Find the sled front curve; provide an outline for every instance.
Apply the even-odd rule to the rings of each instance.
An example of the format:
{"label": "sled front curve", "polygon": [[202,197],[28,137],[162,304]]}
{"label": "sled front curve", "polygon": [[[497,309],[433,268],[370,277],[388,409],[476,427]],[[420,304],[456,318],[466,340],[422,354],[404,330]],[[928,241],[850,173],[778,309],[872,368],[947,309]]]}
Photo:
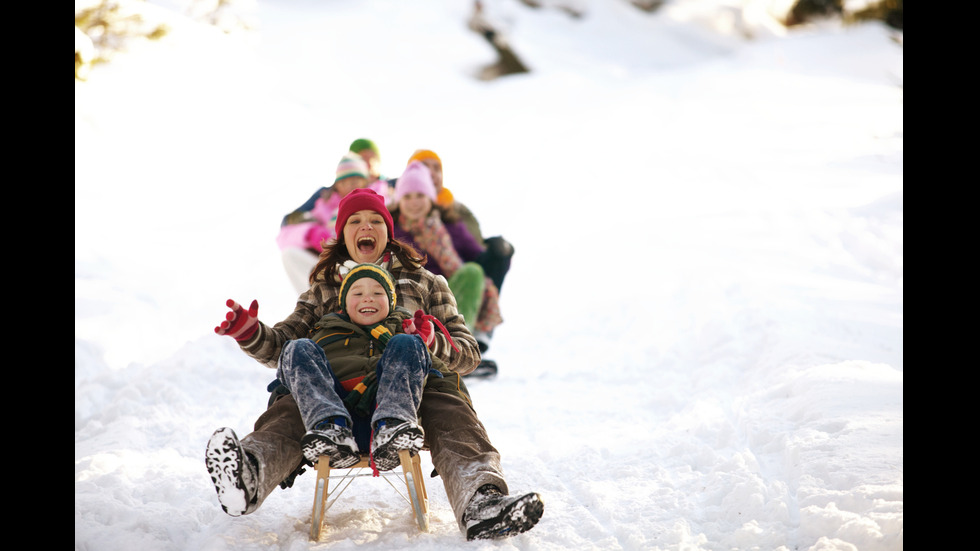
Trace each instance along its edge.
{"label": "sled front curve", "polygon": [[[326,516],[328,511],[357,477],[373,477],[369,456],[363,453],[360,461],[352,467],[341,469],[332,469],[329,465],[329,456],[321,455],[315,465],[317,475],[312,513],[310,538],[314,541],[318,540],[326,524]],[[410,505],[420,531],[427,532],[429,528],[429,518],[428,499],[421,467],[421,459],[419,455],[412,455],[405,449],[399,452],[401,471],[396,470],[379,473],[379,477],[385,479]],[[405,483],[405,494],[388,479],[392,477],[401,477]],[[335,486],[331,489],[330,480],[335,481]]]}

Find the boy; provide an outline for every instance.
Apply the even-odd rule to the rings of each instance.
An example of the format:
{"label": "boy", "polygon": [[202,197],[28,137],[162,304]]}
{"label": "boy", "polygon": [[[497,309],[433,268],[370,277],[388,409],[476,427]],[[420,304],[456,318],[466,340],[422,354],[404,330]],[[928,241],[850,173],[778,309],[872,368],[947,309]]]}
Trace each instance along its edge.
{"label": "boy", "polygon": [[[374,264],[362,264],[354,267],[342,280],[340,292],[341,313],[325,315],[314,327],[310,339],[324,354],[320,361],[309,359],[310,350],[297,354],[296,345],[284,348],[278,372],[279,380],[293,392],[308,431],[301,441],[304,456],[313,463],[321,453],[329,455],[334,469],[349,466],[359,461],[359,451],[370,446],[372,463],[379,470],[390,470],[399,464],[398,450],[409,449],[413,454],[422,448],[424,434],[417,422],[417,412],[425,379],[432,367],[433,360],[426,347],[432,340],[431,321],[416,333],[422,338],[395,334],[406,332],[402,322],[412,319],[407,310],[397,308],[394,284],[389,273]],[[330,377],[323,377],[324,367]],[[376,396],[377,407],[371,411]]]}
{"label": "boy", "polygon": [[[428,382],[458,392],[469,401],[465,387],[440,359],[432,357],[428,349],[434,339],[433,318],[417,311],[414,316],[407,310],[396,306],[395,286],[389,272],[373,264],[360,264],[350,270],[341,282],[340,297],[341,312],[324,315],[313,327],[309,338],[286,342],[280,357],[277,377],[282,386],[274,392],[293,395],[307,430],[301,441],[303,456],[313,464],[321,454],[329,456],[332,469],[348,467],[360,461],[360,451],[370,447],[372,467],[380,471],[391,470],[400,464],[398,452],[405,449],[415,454],[423,448],[424,434],[416,416],[429,373],[438,377]],[[206,463],[223,509],[232,516],[243,515],[249,506],[246,488],[252,487],[259,474],[254,461],[244,452],[230,428],[221,428],[212,435],[206,453]]]}

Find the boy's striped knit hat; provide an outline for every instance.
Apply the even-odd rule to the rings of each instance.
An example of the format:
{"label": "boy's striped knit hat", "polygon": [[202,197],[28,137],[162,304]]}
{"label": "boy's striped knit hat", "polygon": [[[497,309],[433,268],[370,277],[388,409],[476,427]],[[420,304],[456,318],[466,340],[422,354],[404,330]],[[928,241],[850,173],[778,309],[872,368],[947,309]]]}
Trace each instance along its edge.
{"label": "boy's striped knit hat", "polygon": [[368,174],[368,168],[367,164],[359,154],[349,151],[342,158],[337,167],[336,174],[335,183],[343,179],[350,177],[356,177],[367,178]]}
{"label": "boy's striped knit hat", "polygon": [[389,303],[389,309],[394,310],[397,298],[393,279],[389,272],[374,264],[364,263],[356,266],[350,270],[341,282],[340,293],[340,306],[342,311],[346,312],[346,300],[348,291],[355,281],[364,277],[368,277],[378,282],[386,292]]}

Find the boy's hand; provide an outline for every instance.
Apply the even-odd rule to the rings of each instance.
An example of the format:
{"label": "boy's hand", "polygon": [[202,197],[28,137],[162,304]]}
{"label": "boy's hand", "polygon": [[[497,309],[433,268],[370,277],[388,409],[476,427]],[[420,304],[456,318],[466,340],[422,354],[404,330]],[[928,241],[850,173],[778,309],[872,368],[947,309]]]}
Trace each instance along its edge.
{"label": "boy's hand", "polygon": [[258,327],[257,313],[258,307],[257,300],[253,300],[247,312],[237,303],[231,299],[227,299],[226,305],[232,310],[226,314],[226,320],[221,322],[214,330],[216,334],[229,336],[240,342],[248,339],[254,334]]}
{"label": "boy's hand", "polygon": [[433,323],[427,320],[423,320],[419,325],[416,325],[417,329],[417,333],[423,341],[427,347],[431,347],[434,341],[435,335]]}
{"label": "boy's hand", "polygon": [[414,318],[403,320],[402,325],[406,334],[417,334],[423,341],[427,347],[430,347],[434,341],[434,326],[430,320],[431,316],[425,315],[423,310],[420,309],[415,312]]}

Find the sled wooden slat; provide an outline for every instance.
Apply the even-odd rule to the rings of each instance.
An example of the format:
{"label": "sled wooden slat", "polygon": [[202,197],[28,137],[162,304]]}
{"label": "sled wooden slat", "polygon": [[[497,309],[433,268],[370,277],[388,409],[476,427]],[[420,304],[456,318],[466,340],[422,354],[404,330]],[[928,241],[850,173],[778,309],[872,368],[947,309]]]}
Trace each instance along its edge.
{"label": "sled wooden slat", "polygon": [[[328,456],[322,454],[315,465],[317,475],[310,533],[311,540],[318,541],[326,523],[326,513],[356,478],[363,477],[372,477],[369,455],[362,455],[360,461],[353,466],[342,469],[331,469]],[[407,494],[402,496],[409,501],[419,529],[424,532],[428,532],[428,520],[429,514],[428,499],[421,467],[421,457],[417,454],[413,456],[408,451],[400,451],[399,456],[401,463],[401,471],[395,470],[379,473],[380,477],[401,477],[404,481]],[[335,487],[331,489],[330,480],[336,481]],[[357,472],[365,469],[370,471],[366,474]]]}

